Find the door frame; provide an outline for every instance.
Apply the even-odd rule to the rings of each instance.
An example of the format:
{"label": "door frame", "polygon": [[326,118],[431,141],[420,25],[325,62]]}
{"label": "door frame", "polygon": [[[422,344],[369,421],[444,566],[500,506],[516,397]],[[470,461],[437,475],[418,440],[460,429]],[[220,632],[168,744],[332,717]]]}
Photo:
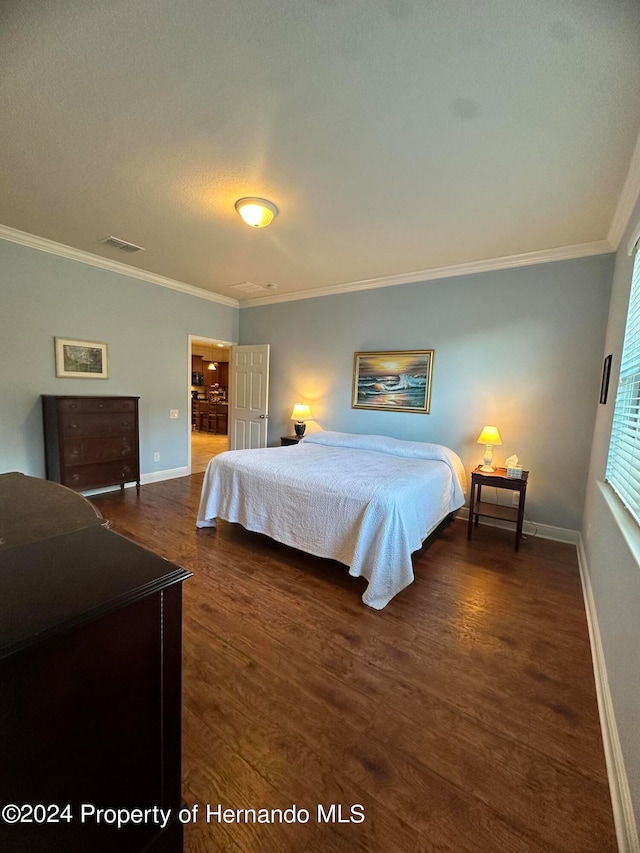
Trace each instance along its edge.
{"label": "door frame", "polygon": [[[191,380],[192,354],[194,342],[201,342],[205,344],[215,346],[221,344],[228,348],[238,345],[236,341],[233,342],[218,338],[212,338],[202,335],[188,334],[187,357],[187,402],[185,408],[187,415],[186,419],[187,435],[187,446],[188,450],[187,465],[189,472],[191,476],[192,451],[191,444],[191,435],[192,431],[191,420]],[[229,389],[229,396],[231,393],[231,386]]]}

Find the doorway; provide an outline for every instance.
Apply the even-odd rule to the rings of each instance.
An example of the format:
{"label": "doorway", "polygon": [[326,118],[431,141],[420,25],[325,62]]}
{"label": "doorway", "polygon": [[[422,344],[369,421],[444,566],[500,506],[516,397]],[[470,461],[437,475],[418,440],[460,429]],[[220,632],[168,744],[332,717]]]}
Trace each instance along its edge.
{"label": "doorway", "polygon": [[188,417],[189,433],[189,443],[188,464],[191,474],[204,472],[210,459],[229,448],[228,430],[229,375],[230,342],[197,336],[189,335],[188,371],[189,383]]}

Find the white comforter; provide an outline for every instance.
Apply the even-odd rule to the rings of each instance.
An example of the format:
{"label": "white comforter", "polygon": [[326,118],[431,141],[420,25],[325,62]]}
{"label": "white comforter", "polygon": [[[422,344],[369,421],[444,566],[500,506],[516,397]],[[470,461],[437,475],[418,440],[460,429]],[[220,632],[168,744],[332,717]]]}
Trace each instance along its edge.
{"label": "white comforter", "polygon": [[352,576],[364,576],[369,582],[362,601],[378,610],[414,580],[411,555],[447,515],[463,506],[466,482],[463,464],[454,451],[437,444],[403,441],[383,436],[368,436],[331,432],[315,432],[295,446],[223,452],[212,459],[206,468],[196,526],[213,527],[217,517],[235,523],[311,554],[340,561],[348,566]]}

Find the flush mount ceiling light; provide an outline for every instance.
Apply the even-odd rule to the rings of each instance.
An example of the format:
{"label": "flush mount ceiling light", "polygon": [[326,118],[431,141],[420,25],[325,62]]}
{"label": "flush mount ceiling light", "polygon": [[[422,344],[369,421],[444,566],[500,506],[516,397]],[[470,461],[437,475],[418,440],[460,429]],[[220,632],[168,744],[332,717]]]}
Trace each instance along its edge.
{"label": "flush mount ceiling light", "polygon": [[235,207],[242,219],[249,225],[256,228],[262,228],[268,226],[278,213],[276,206],[271,202],[265,199],[253,197],[244,197],[235,202]]}

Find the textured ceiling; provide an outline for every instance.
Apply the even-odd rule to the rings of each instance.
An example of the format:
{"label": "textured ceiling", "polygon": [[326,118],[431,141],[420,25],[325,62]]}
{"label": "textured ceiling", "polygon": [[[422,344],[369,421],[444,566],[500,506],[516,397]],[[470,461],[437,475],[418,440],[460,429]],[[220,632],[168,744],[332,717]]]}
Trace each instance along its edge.
{"label": "textured ceiling", "polygon": [[[640,16],[633,0],[203,0],[115,0],[100,4],[83,0],[2,0],[0,7],[0,224],[240,300],[257,296],[228,289],[235,283],[276,284],[283,294],[607,239],[640,129]],[[249,230],[234,210],[235,200],[246,195],[266,196],[281,212],[267,230]],[[111,234],[146,248],[131,256],[100,243]]]}

